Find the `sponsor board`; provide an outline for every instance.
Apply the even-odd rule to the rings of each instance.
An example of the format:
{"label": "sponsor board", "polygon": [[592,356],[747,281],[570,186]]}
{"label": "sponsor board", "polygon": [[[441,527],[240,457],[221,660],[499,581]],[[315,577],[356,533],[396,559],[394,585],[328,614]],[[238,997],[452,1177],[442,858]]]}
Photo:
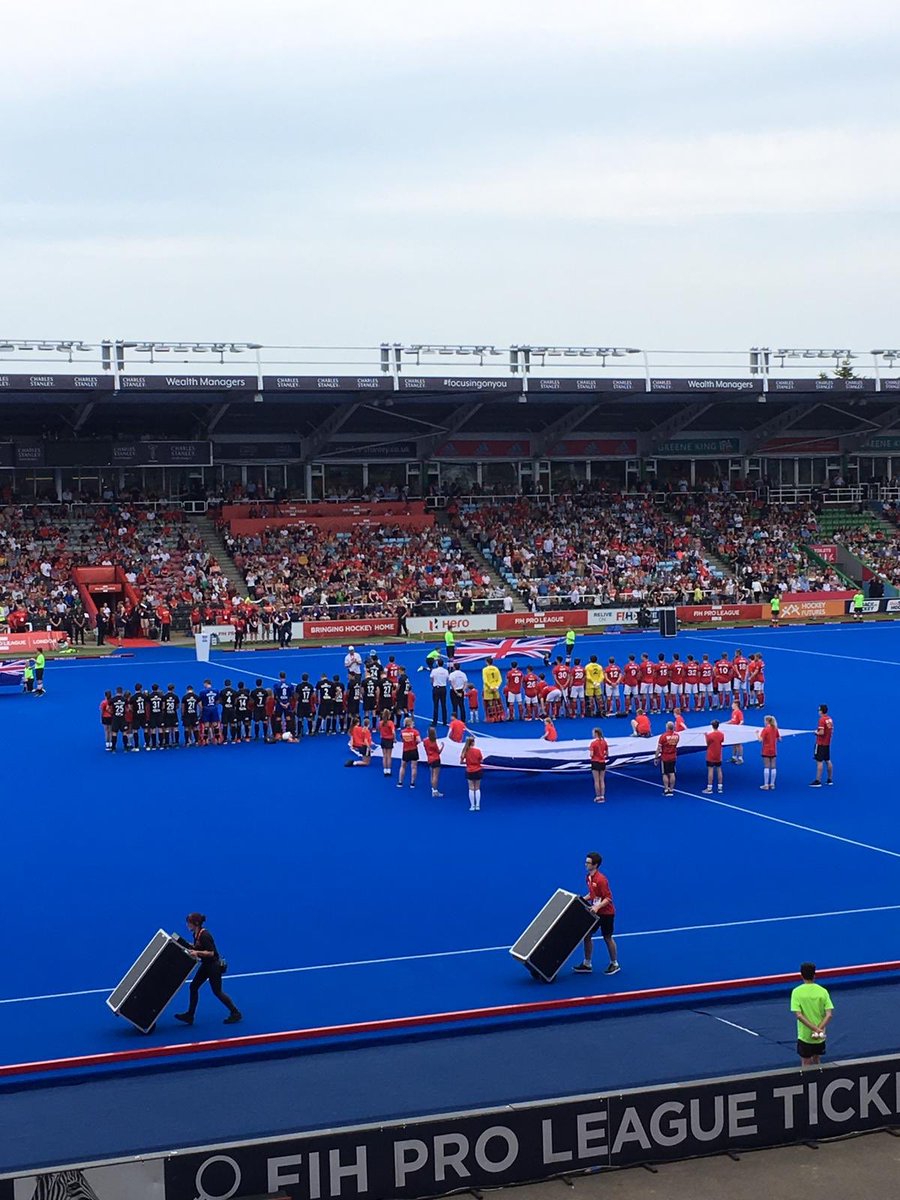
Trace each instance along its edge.
{"label": "sponsor board", "polygon": [[809,546],[809,550],[816,554],[819,558],[826,562],[833,563],[837,563],[838,557],[837,547],[834,543],[825,545],[819,544],[814,544]]}
{"label": "sponsor board", "polygon": [[796,600],[785,597],[782,601],[779,615],[781,620],[793,620],[811,618],[820,618],[844,615],[846,600],[832,598]]}
{"label": "sponsor board", "polygon": [[382,618],[362,618],[355,620],[304,620],[301,624],[303,640],[311,640],[337,638],[348,636],[359,638],[378,636],[389,636],[398,634],[398,621],[396,617],[384,617]]}
{"label": "sponsor board", "polygon": [[557,1176],[805,1142],[894,1126],[900,1113],[900,1058],[883,1058],[838,1064],[801,1075],[798,1069],[591,1096],[407,1121],[218,1146],[171,1155],[165,1161],[165,1200],[226,1200],[230,1197],[292,1194],[313,1199],[324,1196],[378,1200],[439,1196],[458,1191],[471,1192]]}
{"label": "sponsor board", "polygon": [[235,638],[235,628],[233,624],[224,624],[218,625],[208,624],[201,625],[201,633],[212,635],[210,645],[213,646],[219,643],[233,642]]}
{"label": "sponsor board", "polygon": [[593,609],[588,612],[588,624],[592,626],[621,625],[636,625],[638,621],[638,606],[630,607]]}
{"label": "sponsor board", "polygon": [[62,632],[34,631],[36,632],[6,633],[0,633],[0,652],[13,651],[32,651],[52,649],[57,645],[64,644],[67,640],[67,635]]}
{"label": "sponsor board", "polygon": [[473,614],[469,615],[419,617],[412,617],[407,620],[407,627],[410,634],[425,633],[444,633],[450,629],[455,633],[464,633],[470,631],[493,631],[497,629],[498,614]]}
{"label": "sponsor board", "polygon": [[763,606],[756,604],[726,604],[728,605],[678,606],[676,610],[677,620],[686,623],[711,622],[718,622],[734,620],[760,620],[763,615]]}
{"label": "sponsor board", "polygon": [[63,1168],[36,1175],[20,1177],[0,1184],[0,1200],[58,1200],[155,1200],[164,1200],[164,1160],[157,1158],[103,1165]]}
{"label": "sponsor board", "polygon": [[[896,614],[900,613],[900,599],[869,599],[864,601],[862,611],[867,614],[880,613]],[[852,601],[845,601],[845,612],[851,614],[855,612],[854,606]]]}
{"label": "sponsor board", "polygon": [[519,612],[497,614],[497,630],[505,630],[528,628],[558,628],[567,629],[588,626],[588,610],[572,610],[568,611],[547,611],[534,614]]}

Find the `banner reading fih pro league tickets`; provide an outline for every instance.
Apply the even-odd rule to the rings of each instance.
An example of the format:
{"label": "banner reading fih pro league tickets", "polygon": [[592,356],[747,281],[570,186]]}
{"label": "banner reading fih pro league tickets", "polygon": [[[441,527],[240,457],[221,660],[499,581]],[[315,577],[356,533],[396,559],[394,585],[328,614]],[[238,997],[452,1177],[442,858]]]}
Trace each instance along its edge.
{"label": "banner reading fih pro league tickets", "polygon": [[465,1115],[223,1147],[168,1158],[165,1165],[166,1200],[217,1200],[244,1195],[283,1193],[312,1200],[328,1197],[364,1197],[368,1200],[441,1195],[452,1191],[509,1185],[566,1173],[659,1162],[836,1136],[894,1125],[900,1113],[900,1058],[837,1065],[809,1075],[796,1070],[521,1107],[512,1106]]}

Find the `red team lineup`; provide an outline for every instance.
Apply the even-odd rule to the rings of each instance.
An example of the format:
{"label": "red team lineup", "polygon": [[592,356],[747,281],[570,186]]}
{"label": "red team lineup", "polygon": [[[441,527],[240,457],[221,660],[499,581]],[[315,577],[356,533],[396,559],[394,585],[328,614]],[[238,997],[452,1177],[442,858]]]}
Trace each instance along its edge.
{"label": "red team lineup", "polygon": [[592,717],[671,712],[680,709],[682,713],[731,709],[734,698],[749,707],[762,707],[765,701],[765,664],[760,652],[744,656],[739,648],[731,659],[725,651],[712,662],[706,653],[698,660],[690,653],[682,660],[680,653],[673,653],[670,662],[662,652],[653,661],[648,653],[632,654],[621,664],[611,656],[603,666],[593,654],[585,665],[579,657],[567,661],[559,656],[551,669],[552,683],[547,680],[545,672],[536,672],[529,666],[523,671],[514,660],[506,675],[502,691],[507,707],[485,708],[488,723],[516,719],[532,720],[544,716]]}
{"label": "red team lineup", "polygon": [[[226,678],[221,688],[206,679],[197,691],[190,685],[180,697],[172,684],[108,691],[99,707],[107,752],[130,751],[220,746],[251,742],[295,744],[322,735],[345,734],[351,755],[345,766],[371,765],[374,745],[380,747],[383,775],[393,777],[393,761],[399,762],[397,785],[416,787],[421,748],[433,798],[441,797],[439,778],[445,744],[435,731],[423,739],[415,727],[415,694],[406,667],[391,654],[384,663],[374,649],[364,663],[351,646],[342,673],[323,671],[315,682],[303,671],[295,683],[282,671],[271,688],[259,677],[252,686]],[[634,737],[652,739],[651,715],[670,717],[656,742],[654,761],[661,770],[663,796],[674,796],[680,736],[687,728],[687,715],[720,712],[726,725],[743,725],[745,708],[762,709],[766,701],[766,666],[761,652],[721,651],[716,657],[642,652],[609,657],[603,665],[595,653],[584,663],[571,646],[542,671],[513,659],[504,673],[489,656],[482,672],[482,693],[450,655],[446,671],[436,650],[427,659],[434,685],[434,662],[449,680],[452,715],[441,723],[455,761],[465,766],[471,811],[480,811],[483,754],[476,741],[482,699],[487,723],[543,721],[542,741],[558,741],[558,719],[631,718],[630,731]],[[779,731],[775,717],[766,715],[759,736],[764,791],[776,790]],[[816,775],[811,787],[833,785],[830,749],[834,723],[822,704],[816,734]],[[605,803],[609,745],[600,727],[594,727],[587,754],[597,803]],[[723,735],[715,718],[706,734],[707,794],[723,791]],[[730,763],[743,765],[743,744],[732,744]],[[436,700],[432,724],[438,728]]]}

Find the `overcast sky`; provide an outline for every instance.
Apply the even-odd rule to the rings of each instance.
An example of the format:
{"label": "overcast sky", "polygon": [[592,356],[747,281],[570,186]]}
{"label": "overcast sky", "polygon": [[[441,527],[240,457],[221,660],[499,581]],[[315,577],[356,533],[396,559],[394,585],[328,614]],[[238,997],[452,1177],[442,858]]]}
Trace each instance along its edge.
{"label": "overcast sky", "polygon": [[900,342],[896,296],[900,247],[900,104],[896,0],[452,0],[320,0],[160,0],[140,5],[121,0],[4,5],[0,68],[0,336],[238,339],[292,345],[427,341],[630,345],[648,348],[742,348],[754,344],[870,348]]}

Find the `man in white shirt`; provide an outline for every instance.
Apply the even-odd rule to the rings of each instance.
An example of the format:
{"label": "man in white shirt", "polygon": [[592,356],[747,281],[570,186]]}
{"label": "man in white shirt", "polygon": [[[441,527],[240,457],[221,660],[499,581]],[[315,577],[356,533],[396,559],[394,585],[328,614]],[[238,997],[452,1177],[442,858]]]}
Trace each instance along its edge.
{"label": "man in white shirt", "polygon": [[514,607],[512,597],[507,593],[503,598],[503,611],[506,613],[512,612]]}
{"label": "man in white shirt", "polygon": [[354,647],[350,646],[347,654],[344,659],[344,665],[349,678],[360,677],[362,672],[362,661],[361,657]]}
{"label": "man in white shirt", "polygon": [[468,684],[468,677],[460,667],[456,666],[449,676],[450,696],[452,712],[462,720],[465,721],[465,695]]}
{"label": "man in white shirt", "polygon": [[439,719],[439,710],[441,714],[440,719],[442,723],[447,724],[447,687],[449,680],[449,673],[440,656],[430,674],[433,695],[433,711],[432,724],[437,724]]}

